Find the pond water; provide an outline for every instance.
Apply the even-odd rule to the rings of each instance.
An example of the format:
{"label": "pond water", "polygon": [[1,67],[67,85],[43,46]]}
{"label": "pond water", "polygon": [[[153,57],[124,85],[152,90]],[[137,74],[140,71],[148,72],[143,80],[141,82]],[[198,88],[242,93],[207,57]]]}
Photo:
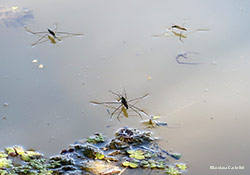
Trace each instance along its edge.
{"label": "pond water", "polygon": [[[125,126],[142,128],[140,116],[122,117],[120,123],[115,117],[111,120],[106,107],[98,105],[92,105],[88,101],[113,101],[117,98],[107,91],[121,92],[124,86],[129,99],[149,93],[149,96],[136,105],[152,115],[162,115],[160,121],[169,123],[169,127],[160,127],[152,129],[155,135],[161,139],[160,145],[165,149],[184,154],[182,160],[188,164],[189,168],[187,174],[224,175],[247,174],[250,170],[250,154],[249,125],[250,83],[249,79],[250,69],[250,39],[248,35],[250,28],[248,21],[250,16],[250,2],[246,0],[197,1],[191,0],[185,2],[162,0],[156,1],[140,0],[134,1],[108,0],[104,1],[90,0],[42,0],[32,1],[28,0],[16,1],[0,0],[0,46],[1,50],[0,63],[0,118],[0,148],[17,144],[41,151],[47,156],[57,154],[64,148],[75,141],[84,138],[96,132],[101,132],[111,137],[119,127]],[[30,45],[39,38],[25,31],[24,25],[33,31],[45,31],[49,28],[54,28],[56,22],[60,31],[79,33],[84,33],[82,37],[68,37],[53,45],[49,41],[33,46]],[[208,29],[208,31],[196,32],[182,39],[183,43],[176,37],[151,37],[154,35],[162,33],[173,24],[181,25],[185,22],[185,28],[198,29]],[[200,63],[196,65],[180,64],[176,62],[176,55],[190,51],[188,59],[181,59],[187,62],[196,61]],[[244,166],[244,170],[211,170],[209,166]],[[43,64],[43,68],[38,68],[39,64]]]}

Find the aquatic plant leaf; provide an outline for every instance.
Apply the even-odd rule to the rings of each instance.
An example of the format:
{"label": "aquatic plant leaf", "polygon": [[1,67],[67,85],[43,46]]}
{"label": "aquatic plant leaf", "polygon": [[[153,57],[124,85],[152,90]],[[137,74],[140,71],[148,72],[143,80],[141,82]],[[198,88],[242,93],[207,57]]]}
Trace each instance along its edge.
{"label": "aquatic plant leaf", "polygon": [[0,158],[0,168],[10,168],[12,163],[12,161],[7,159],[8,158]]}
{"label": "aquatic plant leaf", "polygon": [[136,168],[140,165],[136,162],[132,162],[126,161],[121,164],[126,167]]}
{"label": "aquatic plant leaf", "polygon": [[9,173],[5,170],[0,170],[0,175],[13,175]]}
{"label": "aquatic plant leaf", "polygon": [[175,167],[171,166],[170,166],[166,169],[166,173],[170,175],[180,175],[181,174]]}
{"label": "aquatic plant leaf", "polygon": [[149,164],[150,163],[146,160],[142,160],[140,163],[143,165]]}
{"label": "aquatic plant leaf", "polygon": [[183,154],[177,153],[173,153],[171,156],[177,159],[180,159],[182,155]]}
{"label": "aquatic plant leaf", "polygon": [[105,155],[100,153],[96,153],[95,156],[96,156],[95,159],[101,159],[99,160],[104,159]]}
{"label": "aquatic plant leaf", "polygon": [[165,165],[163,164],[156,164],[156,167],[160,169],[164,169],[165,167]]}
{"label": "aquatic plant leaf", "polygon": [[22,154],[21,157],[22,160],[27,162],[31,160],[30,156],[27,154]]}
{"label": "aquatic plant leaf", "polygon": [[18,155],[23,155],[25,152],[24,148],[23,148],[19,146],[15,146],[13,147]]}
{"label": "aquatic plant leaf", "polygon": [[156,166],[156,164],[154,163],[152,164],[150,164],[151,169],[152,168],[155,168]]}
{"label": "aquatic plant leaf", "polygon": [[129,165],[131,168],[136,168],[140,165],[139,164],[134,162],[130,162]]}
{"label": "aquatic plant leaf", "polygon": [[161,169],[165,168],[165,162],[163,161],[157,161],[156,163],[156,167]]}
{"label": "aquatic plant leaf", "polygon": [[0,152],[0,158],[5,158],[9,156],[3,152]]}
{"label": "aquatic plant leaf", "polygon": [[153,156],[152,155],[150,152],[148,152],[144,154],[145,158],[149,158]]}
{"label": "aquatic plant leaf", "polygon": [[142,160],[145,159],[144,152],[141,150],[140,149],[133,151],[129,150],[127,151],[130,155],[129,156],[130,158],[134,158],[138,160]]}
{"label": "aquatic plant leaf", "polygon": [[11,156],[16,156],[17,155],[15,149],[12,147],[9,147],[5,148],[6,153]]}
{"label": "aquatic plant leaf", "polygon": [[126,161],[121,164],[124,166],[129,166],[130,164],[130,162],[128,161]]}
{"label": "aquatic plant leaf", "polygon": [[130,154],[134,154],[135,152],[135,150],[127,150],[127,153]]}
{"label": "aquatic plant leaf", "polygon": [[89,143],[91,143],[95,144],[100,143],[105,141],[105,136],[101,134],[97,133],[99,134],[96,134],[93,136],[88,137],[86,141]]}
{"label": "aquatic plant leaf", "polygon": [[156,126],[156,122],[154,120],[150,119],[142,122],[145,126],[146,124],[148,128],[154,128]]}
{"label": "aquatic plant leaf", "polygon": [[181,170],[186,170],[187,168],[186,164],[181,163],[183,164],[179,163],[175,165],[177,166],[175,167],[177,167]]}
{"label": "aquatic plant leaf", "polygon": [[30,157],[42,156],[42,154],[38,152],[34,151],[26,151],[25,153]]}

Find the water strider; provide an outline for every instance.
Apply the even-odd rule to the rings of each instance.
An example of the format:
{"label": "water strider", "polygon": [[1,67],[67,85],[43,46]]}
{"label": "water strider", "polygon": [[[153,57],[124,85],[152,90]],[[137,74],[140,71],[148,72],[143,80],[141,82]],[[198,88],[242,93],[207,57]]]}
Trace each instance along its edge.
{"label": "water strider", "polygon": [[34,45],[42,43],[48,41],[49,41],[53,44],[55,44],[58,42],[56,41],[61,41],[62,38],[64,38],[72,36],[81,36],[84,34],[77,33],[73,33],[58,31],[58,26],[56,25],[55,29],[49,29],[48,27],[47,31],[39,32],[41,31],[35,32],[32,31],[26,27],[25,28],[26,31],[30,33],[39,37],[40,37],[37,41],[32,44],[32,46],[36,46]]}
{"label": "water strider", "polygon": [[[130,109],[142,118],[142,116],[140,113],[140,112],[148,116],[148,114],[143,110],[135,106],[139,101],[148,96],[148,93],[143,96],[128,100],[130,99],[127,98],[127,94],[125,90],[124,88],[123,92],[125,94],[116,93],[112,91],[108,91],[119,98],[115,101],[107,102],[102,102],[90,101],[90,103],[96,104],[100,104],[108,107],[114,109],[114,110],[111,114],[111,118],[112,118],[114,114],[118,112],[117,117],[117,118],[120,122],[119,117],[120,115],[123,111],[124,116],[127,117],[128,117],[127,109],[128,110]],[[118,107],[110,106],[112,105],[119,105]]]}
{"label": "water strider", "polygon": [[197,32],[204,31],[208,31],[208,29],[189,29],[185,27],[184,28],[185,21],[182,26],[174,24],[168,28],[167,27],[167,31],[163,33],[156,35],[151,36],[154,37],[178,37],[180,42],[183,43],[182,38],[187,38],[187,35]]}

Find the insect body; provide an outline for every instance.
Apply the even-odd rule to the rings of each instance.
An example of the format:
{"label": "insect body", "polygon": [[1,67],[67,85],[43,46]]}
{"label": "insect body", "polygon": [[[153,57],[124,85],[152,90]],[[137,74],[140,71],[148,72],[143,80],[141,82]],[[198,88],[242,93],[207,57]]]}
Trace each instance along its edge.
{"label": "insect body", "polygon": [[126,100],[122,95],[121,99],[121,103],[127,108],[125,109],[128,109],[128,105]]}
{"label": "insect body", "polygon": [[172,29],[174,29],[175,28],[180,30],[187,31],[187,29],[178,25],[173,25],[169,28]]}

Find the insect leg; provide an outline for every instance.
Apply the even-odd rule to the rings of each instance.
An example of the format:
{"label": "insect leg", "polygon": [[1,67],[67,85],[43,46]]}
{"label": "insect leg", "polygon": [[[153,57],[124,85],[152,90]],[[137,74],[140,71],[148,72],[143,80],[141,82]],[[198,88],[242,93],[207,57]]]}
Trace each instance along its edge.
{"label": "insect leg", "polygon": [[139,115],[141,119],[143,119],[140,113],[134,109],[130,104],[129,106],[133,111]]}
{"label": "insect leg", "polygon": [[112,117],[115,113],[115,112],[121,108],[122,106],[122,104],[114,110],[111,114],[111,119]]}
{"label": "insect leg", "polygon": [[145,111],[133,105],[129,104],[130,107],[134,108],[143,113],[147,115],[148,116],[149,116]]}
{"label": "insect leg", "polygon": [[48,34],[46,34],[41,37],[34,43],[31,45],[33,46],[37,44],[44,38],[48,36]]}

